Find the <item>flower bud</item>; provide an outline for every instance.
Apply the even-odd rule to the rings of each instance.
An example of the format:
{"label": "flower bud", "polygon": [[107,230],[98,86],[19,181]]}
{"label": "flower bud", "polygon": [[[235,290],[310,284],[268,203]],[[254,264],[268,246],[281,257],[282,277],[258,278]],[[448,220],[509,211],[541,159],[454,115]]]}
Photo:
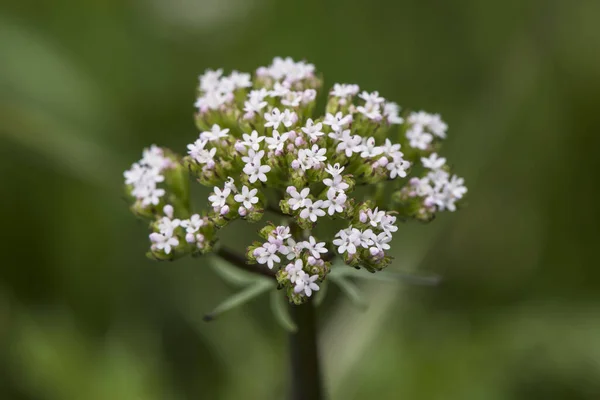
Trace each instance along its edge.
{"label": "flower bud", "polygon": [[228,206],[227,204],[222,207],[221,206],[220,215],[224,216],[228,214],[230,210],[229,204]]}
{"label": "flower bud", "polygon": [[163,211],[166,216],[171,219],[173,219],[174,211],[174,207],[168,204],[163,207]]}
{"label": "flower bud", "polygon": [[192,233],[187,233],[185,238],[187,243],[191,243],[189,244],[196,242],[196,238],[194,234]]}
{"label": "flower bud", "polygon": [[241,217],[245,217],[247,214],[247,209],[245,207],[241,206],[238,209],[238,213]]}

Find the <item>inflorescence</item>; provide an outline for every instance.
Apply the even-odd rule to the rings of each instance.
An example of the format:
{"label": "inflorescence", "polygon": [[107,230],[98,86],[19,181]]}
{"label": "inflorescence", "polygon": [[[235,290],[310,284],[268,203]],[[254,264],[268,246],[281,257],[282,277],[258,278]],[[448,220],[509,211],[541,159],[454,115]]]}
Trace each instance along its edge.
{"label": "inflorescence", "polygon": [[[335,84],[329,93],[324,116],[315,112],[318,92],[322,83],[311,64],[276,57],[270,66],[258,68],[254,75],[234,71],[225,77],[222,70],[209,70],[200,76],[195,119],[201,135],[187,147],[187,156],[183,157],[156,145],[144,150],[143,158],[124,173],[127,193],[133,201],[132,209],[137,215],[151,219],[150,256],[160,260],[170,260],[188,254],[196,255],[211,252],[217,245],[217,231],[237,219],[258,222],[267,211],[282,221],[279,225],[269,223],[258,232],[264,241],[252,243],[246,250],[247,264],[262,264],[271,270],[292,303],[300,304],[312,296],[330,271],[333,257],[340,256],[346,264],[376,272],[386,267],[392,259],[387,255],[397,222],[412,219],[429,221],[440,211],[454,211],[467,191],[463,179],[451,174],[446,159],[437,155],[448,128],[439,115],[422,112],[402,112],[398,105],[381,97],[378,92],[361,91],[356,84]],[[189,175],[203,185],[213,189],[208,199],[210,210],[201,214],[193,213],[190,206]]]}

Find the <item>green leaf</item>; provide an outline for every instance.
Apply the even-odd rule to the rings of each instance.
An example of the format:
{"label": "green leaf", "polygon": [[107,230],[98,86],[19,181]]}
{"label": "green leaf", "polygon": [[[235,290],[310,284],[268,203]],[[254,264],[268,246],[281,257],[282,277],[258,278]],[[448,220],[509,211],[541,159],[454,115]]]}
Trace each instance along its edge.
{"label": "green leaf", "polygon": [[291,317],[289,310],[289,305],[284,296],[277,290],[273,290],[270,295],[270,299],[271,309],[278,323],[287,331],[292,333],[296,332],[298,328]]}
{"label": "green leaf", "polygon": [[265,280],[266,278],[243,270],[218,257],[212,257],[210,264],[211,268],[226,282],[237,287],[245,287],[254,283],[260,280]]}
{"label": "green leaf", "polygon": [[380,271],[373,273],[364,270],[348,269],[350,270],[343,275],[350,276],[361,279],[370,280],[389,282],[400,282],[415,285],[434,286],[440,283],[441,279],[440,275],[415,275],[410,273],[397,271]]}
{"label": "green leaf", "polygon": [[265,292],[275,287],[275,281],[264,279],[262,279],[257,281],[253,284],[238,292],[228,298],[220,304],[210,313],[205,315],[203,319],[208,322],[225,312],[231,310],[244,304]]}
{"label": "green leaf", "polygon": [[314,301],[315,306],[318,307],[322,304],[326,296],[328,287],[329,285],[329,280],[325,280],[320,284],[320,288],[318,292],[316,293]]}
{"label": "green leaf", "polygon": [[351,281],[343,277],[339,276],[335,276],[331,277],[333,281],[339,286],[342,291],[350,300],[355,306],[363,310],[367,308],[367,304],[359,290],[357,286]]}

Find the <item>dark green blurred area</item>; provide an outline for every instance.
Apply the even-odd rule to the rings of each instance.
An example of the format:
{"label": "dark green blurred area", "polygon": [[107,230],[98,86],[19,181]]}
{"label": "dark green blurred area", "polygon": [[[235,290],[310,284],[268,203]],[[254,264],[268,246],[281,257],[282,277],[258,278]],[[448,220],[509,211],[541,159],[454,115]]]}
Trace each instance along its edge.
{"label": "dark green blurred area", "polygon": [[[445,279],[436,289],[371,283],[362,287],[371,304],[366,312],[354,309],[339,293],[331,293],[321,311],[321,336],[328,390],[332,399],[600,399],[600,262],[596,259],[600,235],[598,210],[600,97],[600,1],[527,0],[395,1],[155,0],[35,1],[4,0],[0,8],[0,164],[3,226],[0,275],[0,398],[9,400],[204,399],[281,399],[287,384],[286,334],[274,321],[264,297],[207,325],[201,316],[235,290],[216,275],[206,259],[159,264],[146,260],[147,228],[130,214],[122,197],[122,171],[139,158],[143,147],[156,142],[180,152],[198,135],[191,119],[197,75],[208,67],[252,71],[278,55],[309,60],[323,73],[328,87],[335,82],[355,82],[407,107],[441,113],[451,127],[444,151],[469,187],[466,209],[441,216],[430,225],[402,225],[394,244],[397,269],[437,272]],[[247,231],[237,231],[228,240],[247,242]]]}

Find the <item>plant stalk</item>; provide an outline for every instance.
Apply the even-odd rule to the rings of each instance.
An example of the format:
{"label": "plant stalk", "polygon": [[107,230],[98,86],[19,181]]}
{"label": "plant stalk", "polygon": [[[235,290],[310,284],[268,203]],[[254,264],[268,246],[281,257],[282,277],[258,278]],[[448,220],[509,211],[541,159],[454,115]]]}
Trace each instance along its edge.
{"label": "plant stalk", "polygon": [[298,328],[297,332],[290,334],[290,341],[291,389],[290,400],[323,400],[323,391],[319,361],[316,320],[316,314],[314,306],[310,300],[308,303],[301,305],[290,305],[290,313]]}

